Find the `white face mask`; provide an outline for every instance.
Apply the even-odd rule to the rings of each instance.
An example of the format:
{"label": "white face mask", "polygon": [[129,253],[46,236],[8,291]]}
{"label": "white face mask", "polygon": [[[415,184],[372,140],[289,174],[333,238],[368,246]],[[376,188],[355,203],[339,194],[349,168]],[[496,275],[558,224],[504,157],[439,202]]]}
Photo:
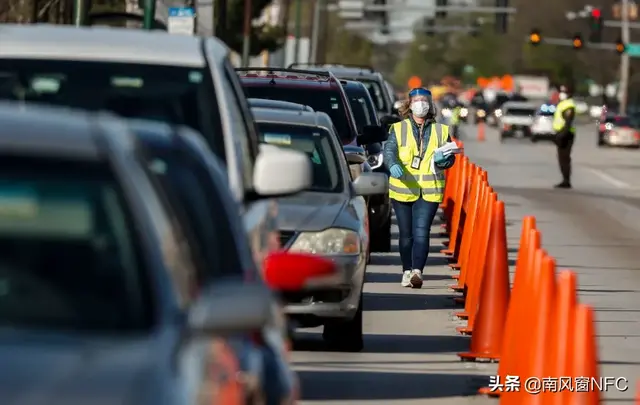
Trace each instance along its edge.
{"label": "white face mask", "polygon": [[426,101],[417,101],[412,103],[411,102],[410,108],[414,115],[421,118],[426,116],[429,110],[429,103]]}
{"label": "white face mask", "polygon": [[563,92],[559,93],[559,99],[562,100],[566,100],[568,97],[567,93]]}

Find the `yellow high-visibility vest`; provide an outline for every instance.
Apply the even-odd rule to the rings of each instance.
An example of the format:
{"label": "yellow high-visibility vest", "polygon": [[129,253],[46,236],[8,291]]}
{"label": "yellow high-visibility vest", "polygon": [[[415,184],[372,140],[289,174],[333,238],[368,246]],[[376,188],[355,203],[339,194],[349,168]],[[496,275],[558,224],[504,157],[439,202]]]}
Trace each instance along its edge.
{"label": "yellow high-visibility vest", "polygon": [[432,122],[430,138],[420,165],[418,169],[411,168],[413,158],[419,155],[419,146],[415,139],[410,119],[406,119],[392,126],[397,140],[399,161],[405,171],[400,179],[389,178],[389,197],[397,201],[404,202],[416,201],[422,195],[423,199],[430,202],[442,202],[445,185],[445,175],[443,170],[437,170],[433,174],[430,163],[437,148],[442,146],[447,142],[449,135],[449,126]]}
{"label": "yellow high-visibility vest", "polygon": [[[576,109],[576,105],[573,99],[569,98],[558,103],[553,117],[553,127],[554,131],[558,132],[562,130],[565,124],[565,120],[563,114],[566,110],[571,108]],[[575,118],[570,130],[574,134],[576,133],[575,122]]]}

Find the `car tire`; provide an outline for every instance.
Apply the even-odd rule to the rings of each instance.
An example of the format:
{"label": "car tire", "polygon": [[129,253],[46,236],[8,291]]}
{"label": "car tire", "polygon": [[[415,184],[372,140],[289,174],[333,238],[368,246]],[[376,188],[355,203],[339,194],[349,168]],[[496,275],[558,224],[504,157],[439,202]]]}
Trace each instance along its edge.
{"label": "car tire", "polygon": [[531,136],[530,134],[530,141],[533,143],[537,143],[539,139],[538,138],[537,136],[532,134]]}
{"label": "car tire", "polygon": [[389,252],[391,249],[391,217],[390,214],[386,222],[376,233],[372,235],[371,246],[371,251],[376,252]]}
{"label": "car tire", "polygon": [[504,132],[501,132],[500,137],[500,141],[501,143],[504,142],[504,141],[507,136]]}
{"label": "car tire", "polygon": [[602,147],[606,146],[605,142],[604,141],[603,136],[599,135],[598,137],[598,141],[597,145],[598,147]]}
{"label": "car tire", "polygon": [[361,352],[364,344],[363,339],[363,293],[360,291],[359,306],[353,318],[347,321],[342,321],[338,320],[325,323],[323,333],[323,340],[328,345],[330,350],[345,352]]}

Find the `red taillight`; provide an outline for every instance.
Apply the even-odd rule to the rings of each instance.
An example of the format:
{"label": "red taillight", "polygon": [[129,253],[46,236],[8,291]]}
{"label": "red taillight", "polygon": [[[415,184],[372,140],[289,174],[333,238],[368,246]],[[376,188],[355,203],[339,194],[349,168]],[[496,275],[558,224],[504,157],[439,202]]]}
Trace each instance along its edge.
{"label": "red taillight", "polygon": [[606,129],[606,128],[605,124],[600,124],[599,126],[599,130],[600,132],[604,132]]}
{"label": "red taillight", "polygon": [[640,140],[640,132],[636,131],[634,134],[634,137],[636,140]]}

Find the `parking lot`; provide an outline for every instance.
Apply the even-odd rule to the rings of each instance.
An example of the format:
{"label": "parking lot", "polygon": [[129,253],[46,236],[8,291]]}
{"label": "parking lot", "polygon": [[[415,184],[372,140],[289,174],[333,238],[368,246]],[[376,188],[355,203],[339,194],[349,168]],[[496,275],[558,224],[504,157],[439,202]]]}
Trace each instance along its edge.
{"label": "parking lot", "polygon": [[[559,179],[554,146],[546,143],[531,144],[528,140],[512,140],[500,145],[496,130],[487,129],[485,143],[475,141],[476,127],[465,126],[465,153],[489,172],[489,180],[507,207],[509,257],[514,259],[520,232],[520,220],[525,215],[535,215],[543,235],[542,246],[557,259],[559,268],[570,268],[578,273],[580,300],[595,307],[601,376],[625,377],[631,386],[624,392],[613,390],[603,393],[603,404],[632,404],[640,370],[640,255],[637,248],[640,237],[640,152],[635,150],[600,149],[596,147],[594,126],[584,125],[579,128],[574,153],[574,190],[560,191],[551,188]],[[365,347],[362,353],[331,353],[325,351],[318,335],[310,332],[299,333],[293,360],[301,378],[303,404],[421,404],[426,403],[465,404],[498,403],[494,400],[473,395],[476,389],[488,382],[488,376],[496,373],[496,364],[461,363],[455,353],[468,347],[467,337],[456,336],[451,294],[446,286],[451,283],[450,274],[440,253],[431,254],[425,276],[425,284],[420,291],[400,288],[399,258],[397,253],[375,255],[369,268],[365,288]],[[432,245],[432,252],[439,252],[441,239],[435,238]]]}

